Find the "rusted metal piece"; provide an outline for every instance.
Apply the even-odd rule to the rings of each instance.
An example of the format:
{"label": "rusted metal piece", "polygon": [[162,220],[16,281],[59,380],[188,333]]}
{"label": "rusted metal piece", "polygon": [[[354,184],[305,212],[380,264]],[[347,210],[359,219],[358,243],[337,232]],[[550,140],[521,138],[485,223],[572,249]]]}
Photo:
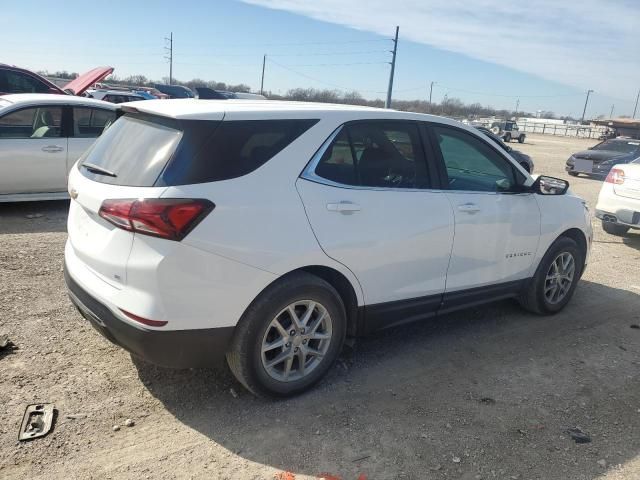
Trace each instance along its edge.
{"label": "rusted metal piece", "polygon": [[39,403],[27,406],[20,429],[18,440],[23,441],[31,440],[45,436],[52,430],[55,419],[55,409],[54,404]]}

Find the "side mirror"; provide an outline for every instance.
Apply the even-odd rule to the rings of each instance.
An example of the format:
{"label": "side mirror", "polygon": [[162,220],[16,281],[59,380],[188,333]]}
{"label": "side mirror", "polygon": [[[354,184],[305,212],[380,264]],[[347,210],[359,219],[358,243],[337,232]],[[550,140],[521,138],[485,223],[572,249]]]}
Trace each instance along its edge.
{"label": "side mirror", "polygon": [[541,175],[537,177],[531,188],[534,193],[545,195],[564,195],[567,191],[569,187],[569,182],[565,180],[553,177]]}

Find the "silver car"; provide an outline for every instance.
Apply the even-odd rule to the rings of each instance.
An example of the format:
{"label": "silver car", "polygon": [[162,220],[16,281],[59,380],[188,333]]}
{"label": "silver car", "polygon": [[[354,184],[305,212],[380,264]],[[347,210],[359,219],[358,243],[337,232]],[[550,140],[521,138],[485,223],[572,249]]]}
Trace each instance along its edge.
{"label": "silver car", "polygon": [[107,102],[69,95],[43,94],[17,94],[0,96],[0,202],[67,199],[67,182],[68,172],[78,159],[93,143],[103,130],[115,120],[115,105]]}

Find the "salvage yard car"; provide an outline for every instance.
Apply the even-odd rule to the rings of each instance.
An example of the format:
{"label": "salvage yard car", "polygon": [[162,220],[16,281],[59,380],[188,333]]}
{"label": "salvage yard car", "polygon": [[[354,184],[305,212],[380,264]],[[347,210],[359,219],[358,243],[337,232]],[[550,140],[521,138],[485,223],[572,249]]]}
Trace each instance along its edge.
{"label": "salvage yard car", "polygon": [[451,120],[428,115],[352,106],[270,101],[150,100],[120,107],[122,115],[74,166],[68,180],[71,199],[65,255],[65,276],[70,298],[84,317],[109,340],[150,362],[167,367],[211,366],[225,357],[234,375],[253,393],[264,396],[287,396],[303,392],[320,380],[335,361],[346,338],[499,299],[516,298],[527,309],[538,314],[553,314],[566,307],[587,264],[592,237],[590,216],[583,200],[568,192],[568,182],[541,175],[535,179],[484,134]]}
{"label": "salvage yard car", "polygon": [[602,227],[608,234],[623,236],[631,229],[640,229],[640,159],[628,164],[620,164],[612,167],[601,188],[596,208],[596,217],[602,220]]}
{"label": "salvage yard car", "polygon": [[617,164],[626,164],[640,158],[640,140],[619,137],[619,138],[606,140],[592,147],[587,150],[576,153],[570,156],[566,163],[565,170],[572,176],[577,176],[581,173],[591,176],[603,178],[607,176],[612,167]]}
{"label": "salvage yard car", "polygon": [[105,127],[115,120],[115,104],[69,95],[47,94],[17,94],[0,96],[0,202],[9,202],[31,200],[51,200],[68,198],[67,187],[67,175],[72,166],[102,132]]}

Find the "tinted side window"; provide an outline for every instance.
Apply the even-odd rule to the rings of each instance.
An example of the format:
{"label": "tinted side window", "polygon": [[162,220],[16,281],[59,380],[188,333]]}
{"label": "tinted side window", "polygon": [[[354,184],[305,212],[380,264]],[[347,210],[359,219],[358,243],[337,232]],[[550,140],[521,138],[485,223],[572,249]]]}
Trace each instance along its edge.
{"label": "tinted side window", "polygon": [[73,108],[73,121],[74,132],[72,136],[82,138],[96,138],[101,134],[106,126],[111,124],[115,119],[115,112],[103,109],[83,107]]}
{"label": "tinted side window", "polygon": [[512,165],[483,141],[468,133],[451,128],[435,126],[433,127],[446,168],[448,176],[450,189],[455,190],[493,192],[509,191],[517,184],[515,171]]}
{"label": "tinted side window", "polygon": [[417,125],[411,122],[357,122],[344,127],[325,152],[314,172],[319,176],[341,184],[367,187],[390,188],[428,188],[425,158]]}
{"label": "tinted side window", "polygon": [[28,108],[9,113],[0,118],[0,138],[45,138],[60,137],[61,133],[62,107],[40,107],[38,108]]}
{"label": "tinted side window", "polygon": [[201,183],[232,179],[242,176],[254,171],[274,157],[317,122],[317,120],[258,120],[256,121],[225,121],[214,124],[212,129],[212,122],[185,122],[185,137],[174,157],[158,182],[165,185],[179,185]]}
{"label": "tinted side window", "polygon": [[316,168],[315,173],[321,177],[337,183],[348,185],[359,185],[355,168],[351,147],[346,128],[342,128],[339,134],[325,151],[321,159]]}
{"label": "tinted side window", "polygon": [[49,87],[42,82],[26,74],[6,70],[1,72],[0,73],[0,91],[8,93],[49,93]]}

